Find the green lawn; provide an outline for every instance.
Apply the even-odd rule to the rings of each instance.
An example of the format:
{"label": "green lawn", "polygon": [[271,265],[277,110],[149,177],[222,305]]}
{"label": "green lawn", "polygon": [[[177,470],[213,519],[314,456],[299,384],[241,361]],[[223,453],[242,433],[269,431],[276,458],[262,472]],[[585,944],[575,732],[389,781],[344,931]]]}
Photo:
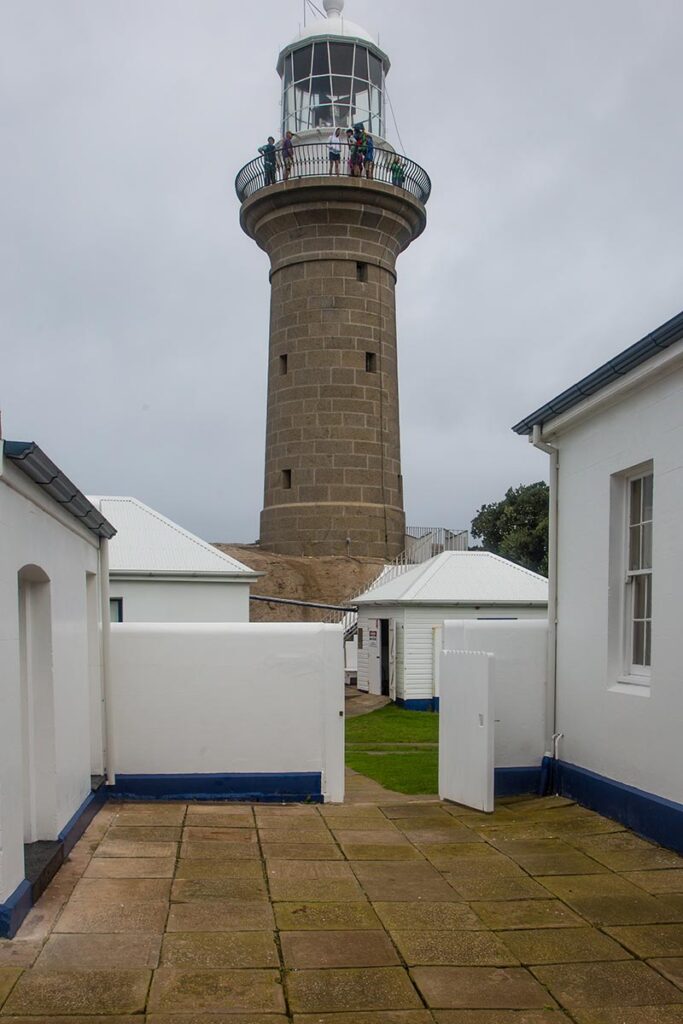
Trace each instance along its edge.
{"label": "green lawn", "polygon": [[389,789],[408,794],[437,794],[438,787],[438,713],[406,711],[393,704],[368,714],[348,719],[346,723],[346,762],[349,767],[371,778]]}

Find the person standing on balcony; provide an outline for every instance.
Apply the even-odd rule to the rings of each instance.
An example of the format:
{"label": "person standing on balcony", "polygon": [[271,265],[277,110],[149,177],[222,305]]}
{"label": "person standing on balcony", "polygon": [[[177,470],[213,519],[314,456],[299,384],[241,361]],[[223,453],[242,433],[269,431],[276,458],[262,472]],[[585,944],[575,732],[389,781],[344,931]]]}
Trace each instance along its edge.
{"label": "person standing on balcony", "polygon": [[292,131],[287,131],[282,144],[283,172],[283,181],[287,181],[290,175],[294,161],[294,149]]}
{"label": "person standing on balcony", "polygon": [[266,144],[258,148],[258,152],[263,156],[264,180],[265,187],[276,182],[276,150],[274,137],[269,136]]}
{"label": "person standing on balcony", "polygon": [[364,165],[367,178],[371,180],[373,178],[374,156],[374,142],[370,134],[366,134],[366,148]]}
{"label": "person standing on balcony", "polygon": [[353,166],[352,159],[354,143],[353,131],[350,127],[346,132],[346,141],[348,148],[348,154],[347,167],[349,175],[353,177]]}
{"label": "person standing on balcony", "polygon": [[396,155],[390,167],[390,171],[392,182],[392,184],[398,187],[403,187],[405,176],[405,170],[401,161],[397,155]]}
{"label": "person standing on balcony", "polygon": [[328,140],[329,158],[329,173],[331,176],[334,172],[338,177],[340,170],[341,145],[340,132],[340,128],[336,128],[330,135]]}

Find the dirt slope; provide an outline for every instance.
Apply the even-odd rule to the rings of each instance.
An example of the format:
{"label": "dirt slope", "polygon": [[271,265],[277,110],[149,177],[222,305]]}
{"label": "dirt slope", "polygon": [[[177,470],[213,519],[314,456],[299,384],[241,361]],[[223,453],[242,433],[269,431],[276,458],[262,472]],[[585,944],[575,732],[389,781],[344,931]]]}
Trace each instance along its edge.
{"label": "dirt slope", "polygon": [[[216,547],[257,571],[267,574],[252,584],[250,593],[332,604],[343,604],[368,586],[380,574],[384,563],[378,559],[337,556],[316,557],[286,556],[263,550],[257,546],[217,543]],[[326,615],[322,610],[302,609],[295,606],[272,605],[261,602],[250,602],[250,616],[252,621],[319,621]]]}

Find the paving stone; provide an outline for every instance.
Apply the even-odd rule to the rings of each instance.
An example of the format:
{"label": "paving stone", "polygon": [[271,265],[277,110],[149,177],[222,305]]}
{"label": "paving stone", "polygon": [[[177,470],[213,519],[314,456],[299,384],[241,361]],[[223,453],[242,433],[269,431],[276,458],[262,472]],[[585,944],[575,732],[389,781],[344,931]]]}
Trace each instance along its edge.
{"label": "paving stone", "polygon": [[595,1008],[588,1010],[576,1009],[572,1015],[577,1024],[681,1024],[683,1020],[683,1006],[663,1006],[640,1006],[636,1008],[630,1007],[613,1007]]}
{"label": "paving stone", "polygon": [[334,836],[338,843],[360,845],[375,845],[379,844],[386,845],[411,846],[404,834],[396,830],[379,829],[375,830],[356,830],[333,828]]}
{"label": "paving stone", "polygon": [[313,827],[318,827],[323,818],[316,807],[305,807],[290,805],[286,807],[276,807],[258,806],[254,808],[254,816],[258,827],[287,827],[303,829],[307,827],[306,822],[310,822]]}
{"label": "paving stone", "polygon": [[280,931],[280,939],[285,967],[298,970],[324,968],[382,967],[399,965],[400,961],[393,944],[385,932],[381,930],[339,931],[326,930],[320,931]]}
{"label": "paving stone", "polygon": [[424,857],[415,847],[407,842],[403,845],[391,844],[359,845],[352,843],[343,843],[342,848],[346,857],[352,860],[385,861],[423,861]]}
{"label": "paving stone", "polygon": [[683,869],[664,869],[660,870],[625,872],[623,877],[651,894],[683,893]]}
{"label": "paving stone", "polygon": [[490,927],[497,930],[569,927],[579,927],[586,923],[558,900],[539,900],[498,901],[481,901],[474,904],[473,908],[477,915]]}
{"label": "paving stone", "polygon": [[581,898],[566,897],[566,901],[580,914],[592,923],[597,925],[612,926],[660,923],[683,921],[683,897],[675,895],[658,897],[642,893],[636,896],[600,896]]}
{"label": "paving stone", "polygon": [[337,818],[328,818],[324,821],[330,829],[334,831],[340,830],[353,831],[381,831],[395,834],[398,830],[392,821],[381,816],[375,817],[357,815]]}
{"label": "paving stone", "polygon": [[255,880],[263,879],[263,869],[260,861],[205,858],[192,858],[178,861],[175,873],[175,879],[194,879],[239,878]]}
{"label": "paving stone", "polygon": [[283,994],[278,972],[274,970],[191,970],[167,967],[159,969],[155,972],[148,1003],[148,1011],[167,1010],[175,1014],[184,1010],[215,1012],[220,1011],[232,1011],[282,1012],[285,1008]]}
{"label": "paving stone", "polygon": [[340,849],[333,843],[323,843],[319,844],[309,843],[262,843],[262,852],[265,859],[312,860],[343,860],[343,855]]}
{"label": "paving stone", "polygon": [[630,959],[630,954],[620,945],[596,929],[584,927],[574,928],[551,928],[524,930],[501,931],[497,933],[500,938],[519,959],[525,965],[624,960]]}
{"label": "paving stone", "polygon": [[208,877],[200,879],[186,879],[178,878],[173,882],[170,899],[174,902],[192,902],[202,900],[266,900],[268,896],[264,879],[258,879],[221,877],[215,878]]}
{"label": "paving stone", "polygon": [[434,1018],[429,1010],[391,1010],[345,1013],[338,1013],[294,1014],[293,1019],[294,1024],[434,1024]]}
{"label": "paving stone", "polygon": [[402,803],[391,805],[380,805],[379,810],[383,815],[390,819],[405,818],[432,818],[440,813],[447,814],[448,810],[441,804],[437,802],[425,802],[421,803]]}
{"label": "paving stone", "polygon": [[400,862],[356,861],[350,865],[368,897],[373,901],[396,901],[403,902],[421,899],[432,902],[459,902],[460,898],[453,888],[441,877],[434,867],[426,862]]}
{"label": "paving stone", "polygon": [[381,926],[379,919],[368,902],[319,902],[315,903],[295,902],[289,903],[281,902],[274,905],[274,911],[278,929],[285,931],[333,930],[337,931],[377,929]]}
{"label": "paving stone", "polygon": [[234,932],[178,933],[165,935],[161,953],[161,966],[204,969],[219,968],[256,968],[279,967],[279,958],[272,931],[236,931]]}
{"label": "paving stone", "polygon": [[117,1015],[90,1015],[74,1017],[73,1016],[53,1015],[46,1016],[42,1013],[39,1017],[33,1016],[2,1016],[2,1024],[141,1024],[141,1017],[137,1015],[123,1016]]}
{"label": "paving stone", "polygon": [[649,959],[648,963],[668,980],[683,990],[683,957],[667,957],[663,958]]}
{"label": "paving stone", "polygon": [[642,891],[621,876],[613,873],[608,872],[600,874],[561,875],[544,877],[540,882],[544,887],[560,899],[566,900],[596,896],[640,896]]}
{"label": "paving stone", "polygon": [[107,840],[140,841],[163,841],[180,842],[182,831],[181,826],[147,825],[115,825],[106,832]]}
{"label": "paving stone", "polygon": [[105,838],[96,851],[95,858],[140,858],[151,857],[155,858],[166,857],[176,857],[178,843],[165,841],[161,842],[128,840],[112,840]]}
{"label": "paving stone", "polygon": [[433,1019],[437,1024],[563,1024],[570,1020],[560,1009],[551,1010],[435,1010]]}
{"label": "paving stone", "polygon": [[161,942],[161,934],[144,934],[130,933],[120,934],[111,933],[107,934],[53,934],[48,940],[37,961],[37,968],[62,969],[119,968],[154,968],[158,965]]}
{"label": "paving stone", "polygon": [[156,802],[154,803],[132,803],[124,805],[114,820],[114,825],[160,825],[173,826],[182,825],[186,810],[186,805],[166,802]]}
{"label": "paving stone", "polygon": [[319,845],[324,843],[335,844],[335,839],[331,832],[322,825],[320,828],[300,830],[295,831],[290,829],[274,828],[259,828],[258,833],[262,844],[290,844],[290,843]]}
{"label": "paving stone", "polygon": [[271,880],[269,884],[271,897],[275,901],[329,902],[344,901],[358,901],[363,899],[363,892],[358,882],[352,879],[304,878],[282,878]]}
{"label": "paving stone", "polygon": [[464,903],[412,901],[410,902],[377,902],[372,905],[386,929],[390,931],[402,930],[429,931],[467,930],[481,930],[485,928],[482,922],[472,910]]}
{"label": "paving stone", "polygon": [[20,968],[32,966],[42,947],[40,941],[26,941],[8,940],[0,939],[0,967],[15,967]]}
{"label": "paving stone", "polygon": [[532,972],[562,1005],[569,1010],[579,1007],[596,1006],[650,1006],[658,1004],[683,1003],[683,993],[642,962],[629,961],[616,963],[574,964],[533,967]]}
{"label": "paving stone", "polygon": [[0,1008],[4,1003],[22,973],[22,969],[18,967],[12,967],[4,966],[0,968]]}
{"label": "paving stone", "polygon": [[230,828],[204,825],[184,827],[182,831],[184,841],[188,842],[201,841],[212,841],[226,843],[235,843],[247,845],[257,844],[257,831],[255,827],[251,828],[234,827]]}
{"label": "paving stone", "polygon": [[612,870],[623,871],[642,869],[672,868],[677,869],[683,868],[683,859],[676,854],[643,840],[629,832],[624,831],[615,834],[584,837],[574,839],[574,844],[594,859],[604,864]]}
{"label": "paving stone", "polygon": [[240,843],[206,840],[186,841],[180,844],[180,859],[206,859],[227,860],[231,859],[244,860],[256,860],[260,856],[257,842],[249,843]]}
{"label": "paving stone", "polygon": [[172,878],[176,862],[174,857],[156,858],[149,857],[141,858],[95,858],[90,861],[84,873],[85,878]]}
{"label": "paving stone", "polygon": [[422,849],[428,860],[438,868],[460,875],[524,875],[523,871],[516,863],[485,843],[456,843],[452,844],[430,844]]}
{"label": "paving stone", "polygon": [[654,957],[683,956],[683,924],[679,923],[642,926],[608,928],[608,933],[642,959]]}
{"label": "paving stone", "polygon": [[513,860],[531,875],[560,875],[602,873],[607,871],[605,866],[557,839],[537,840],[519,840],[495,839],[493,841],[497,849]]}
{"label": "paving stone", "polygon": [[349,864],[344,862],[312,861],[290,861],[276,858],[269,861],[266,868],[268,877],[272,881],[284,879],[307,879],[352,880],[354,876]]}
{"label": "paving stone", "polygon": [[72,892],[71,900],[83,899],[98,903],[149,902],[167,901],[170,897],[171,885],[171,879],[142,878],[138,879],[121,878],[117,879],[104,879],[82,878]]}
{"label": "paving stone", "polygon": [[495,935],[484,931],[432,931],[406,930],[404,931],[392,931],[392,937],[404,960],[409,966],[420,965],[472,965],[495,966],[518,966],[520,961]]}
{"label": "paving stone", "polygon": [[458,824],[454,821],[452,825],[444,827],[440,826],[434,826],[427,828],[406,828],[403,833],[407,839],[419,846],[424,846],[433,844],[478,843],[484,842],[484,839],[472,830]]}
{"label": "paving stone", "polygon": [[[290,1018],[280,1014],[241,1013],[233,1014],[212,1013],[208,1014],[200,1013],[181,1014],[169,1013],[148,1013],[146,1017],[147,1024],[288,1024]],[[140,1024],[139,1020],[135,1022],[131,1021],[131,1024]],[[80,1024],[80,1021],[71,1023]]]}
{"label": "paving stone", "polygon": [[69,901],[54,928],[55,933],[155,933],[163,931],[168,911],[168,903],[164,901],[101,903],[95,899],[86,901],[82,899]]}
{"label": "paving stone", "polygon": [[30,911],[24,919],[13,941],[43,941],[50,933],[61,912],[64,901],[51,902],[42,897]]}
{"label": "paving stone", "polygon": [[448,872],[444,877],[464,901],[489,900],[538,899],[548,899],[548,891],[538,882],[524,875],[495,877],[461,876]]}
{"label": "paving stone", "polygon": [[525,968],[452,967],[416,967],[411,969],[411,976],[425,999],[427,1006],[437,1008],[527,1009],[534,1008],[548,1008],[553,1002],[547,992]]}
{"label": "paving stone", "polygon": [[166,930],[168,932],[198,932],[251,931],[274,930],[274,919],[271,905],[265,901],[240,901],[216,900],[171,904]]}
{"label": "paving stone", "polygon": [[21,1015],[142,1013],[144,1009],[151,971],[147,970],[110,969],[106,970],[44,970],[35,968],[24,973],[15,986],[3,1008],[5,1013]]}
{"label": "paving stone", "polygon": [[405,970],[398,967],[382,968],[360,968],[296,971],[287,973],[286,980],[290,1009],[296,1012],[331,1012],[335,1011],[405,1009],[419,1008],[421,1004]]}
{"label": "paving stone", "polygon": [[188,826],[246,827],[254,827],[254,813],[250,806],[239,806],[224,804],[193,804],[188,806],[184,824]]}

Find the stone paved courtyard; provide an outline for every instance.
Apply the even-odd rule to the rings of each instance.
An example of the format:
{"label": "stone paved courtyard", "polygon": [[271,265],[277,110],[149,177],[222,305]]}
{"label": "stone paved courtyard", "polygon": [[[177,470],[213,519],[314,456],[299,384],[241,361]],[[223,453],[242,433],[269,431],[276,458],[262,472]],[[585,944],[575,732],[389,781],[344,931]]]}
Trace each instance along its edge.
{"label": "stone paved courtyard", "polygon": [[389,794],[368,780],[351,776],[348,801],[342,806],[293,805],[109,804],[100,812],[13,942],[0,942],[0,1022],[114,1024],[407,1024],[671,1024],[683,1021],[683,858],[645,842],[614,823],[560,798],[501,800],[489,817],[458,806]]}

